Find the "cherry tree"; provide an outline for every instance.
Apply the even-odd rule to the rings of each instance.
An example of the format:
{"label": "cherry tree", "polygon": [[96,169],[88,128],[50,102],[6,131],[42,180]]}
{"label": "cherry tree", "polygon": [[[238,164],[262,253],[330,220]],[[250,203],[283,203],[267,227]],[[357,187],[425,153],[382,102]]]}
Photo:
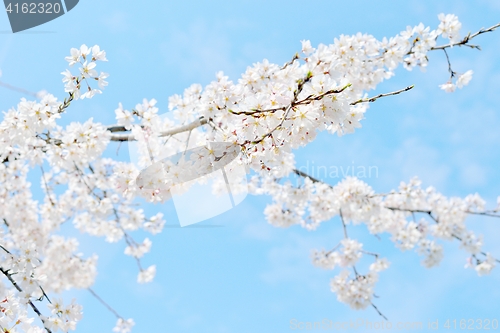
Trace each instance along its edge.
{"label": "cherry tree", "polygon": [[[3,276],[0,283],[0,328],[6,332],[53,332],[74,330],[82,315],[82,307],[75,301],[65,305],[56,294],[69,289],[88,289],[95,298],[118,317],[115,332],[130,332],[134,320],[124,318],[91,289],[96,275],[97,255],[79,254],[77,239],[65,236],[60,230],[62,224],[69,223],[82,232],[114,242],[125,241],[124,253],[134,258],[138,266],[137,283],[147,283],[154,279],[157,266],[144,267],[140,259],[151,250],[152,242],[147,238],[137,241],[135,231],[143,230],[153,235],[161,232],[165,221],[162,213],[147,217],[137,202],[140,197],[159,204],[172,198],[172,187],[184,184],[184,192],[194,183],[190,181],[216,165],[229,152],[236,157],[231,168],[244,167],[250,169],[249,182],[238,184],[237,189],[273,198],[263,213],[267,222],[279,228],[302,227],[312,231],[324,222],[341,223],[344,237],[327,249],[313,250],[311,259],[315,266],[332,271],[331,288],[338,300],[354,309],[372,308],[386,318],[374,301],[374,289],[380,273],[390,267],[389,261],[349,236],[349,226],[363,224],[372,235],[388,234],[401,251],[414,250],[422,256],[422,265],[431,268],[443,260],[442,241],[453,240],[469,253],[468,266],[480,276],[490,273],[500,261],[484,247],[482,237],[467,229],[466,220],[471,214],[500,218],[500,200],[489,208],[477,193],[464,198],[448,197],[433,187],[423,188],[419,179],[411,178],[389,193],[377,193],[366,183],[354,177],[347,177],[337,184],[328,184],[296,168],[293,150],[313,142],[318,132],[325,131],[339,136],[354,133],[372,102],[411,90],[413,86],[376,95],[369,95],[382,82],[392,78],[401,64],[408,71],[428,66],[428,52],[441,52],[447,60],[449,75],[439,87],[447,93],[467,85],[472,78],[473,69],[460,73],[453,69],[448,54],[458,47],[479,49],[472,39],[499,28],[500,24],[462,36],[459,19],[453,14],[441,14],[435,30],[421,24],[406,29],[392,37],[379,40],[368,34],[341,35],[332,44],[313,47],[309,41],[303,39],[301,50],[282,66],[265,60],[252,65],[234,82],[220,72],[207,87],[195,84],[168,99],[173,119],[161,118],[155,100],[145,100],[134,107],[117,104],[115,125],[96,124],[92,118],[83,123],[72,123],[65,127],[58,125],[58,118],[80,99],[99,97],[107,85],[107,73],[100,71],[107,59],[106,54],[99,46],[72,48],[66,59],[70,67],[62,72],[66,97],[61,101],[54,95],[44,92],[35,95],[33,100],[22,99],[17,106],[5,112],[0,127],[0,218],[3,222],[0,245],[0,270]],[[107,148],[114,149],[123,142],[136,144],[138,157],[135,164],[102,157]],[[41,169],[40,184],[44,191],[43,198],[35,198],[28,177],[29,169]],[[358,264],[363,256],[373,257],[372,263],[367,268]],[[185,159],[185,152],[201,146],[208,146]],[[209,148],[212,142],[225,143],[221,151]],[[157,163],[172,155],[181,156],[180,160]],[[222,184],[214,182],[214,195],[224,189]]]}

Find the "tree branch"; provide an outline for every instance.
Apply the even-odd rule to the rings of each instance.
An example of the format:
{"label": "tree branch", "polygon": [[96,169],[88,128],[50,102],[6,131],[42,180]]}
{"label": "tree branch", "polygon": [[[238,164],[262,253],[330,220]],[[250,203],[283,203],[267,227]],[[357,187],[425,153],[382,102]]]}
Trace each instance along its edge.
{"label": "tree branch", "polygon": [[384,315],[383,315],[379,309],[372,303],[371,302],[372,307],[376,310],[379,315],[383,317],[387,322],[388,320],[388,318]]}
{"label": "tree branch", "polygon": [[[383,207],[387,209],[400,211],[409,212],[421,213],[430,214],[433,212],[429,210],[415,209],[410,209],[395,207]],[[467,210],[462,211],[467,214],[474,215],[478,215],[491,217],[500,218],[500,215],[492,213],[490,212],[492,211],[478,212]]]}
{"label": "tree branch", "polygon": [[[293,171],[295,174],[304,178],[308,178],[314,183],[322,183],[326,184],[320,180],[313,177],[304,172],[297,169],[293,169]],[[327,184],[328,186],[332,187],[331,186]]]}
{"label": "tree branch", "polygon": [[[52,333],[52,331],[45,326],[45,320],[41,318],[43,318],[43,316],[37,307],[33,304],[31,300],[28,300],[28,303],[35,313],[38,315],[44,326],[44,327],[48,333]],[[8,272],[1,267],[0,268],[0,272],[2,272],[8,279],[11,283],[19,292],[23,292],[23,291],[18,285]]]}
{"label": "tree branch", "polygon": [[475,48],[480,50],[480,47],[476,45],[472,45],[468,44],[469,41],[474,38],[484,33],[491,32],[500,27],[500,23],[498,23],[486,29],[483,28],[471,35],[470,33],[462,40],[458,42],[432,47],[431,50],[436,50],[450,48],[454,46],[466,46],[471,48]]}
{"label": "tree branch", "polygon": [[121,316],[109,305],[96,293],[90,288],[87,288],[87,289],[92,295],[95,298],[119,319],[122,318],[123,320],[123,317]]}
{"label": "tree branch", "polygon": [[0,86],[2,86],[10,90],[22,93],[23,94],[29,95],[34,97],[37,98],[39,97],[37,93],[21,88],[14,86],[4,82],[0,81]]}
{"label": "tree branch", "polygon": [[343,226],[344,236],[347,239],[348,238],[347,229],[341,209],[339,209],[339,213],[341,221]]}
{"label": "tree branch", "polygon": [[403,89],[392,92],[381,94],[378,95],[373,97],[362,99],[356,101],[351,103],[350,105],[355,105],[360,103],[369,102],[373,102],[380,98],[388,96],[396,95],[410,90],[414,88],[414,84]]}
{"label": "tree branch", "polygon": [[[208,119],[201,117],[196,120],[186,125],[181,126],[165,131],[161,132],[159,136],[162,137],[175,135],[183,132],[190,131],[196,128],[208,123]],[[111,134],[111,141],[123,142],[124,141],[137,141],[131,133],[125,134]],[[126,131],[125,127],[118,125],[112,125],[107,127],[108,131],[112,133]]]}

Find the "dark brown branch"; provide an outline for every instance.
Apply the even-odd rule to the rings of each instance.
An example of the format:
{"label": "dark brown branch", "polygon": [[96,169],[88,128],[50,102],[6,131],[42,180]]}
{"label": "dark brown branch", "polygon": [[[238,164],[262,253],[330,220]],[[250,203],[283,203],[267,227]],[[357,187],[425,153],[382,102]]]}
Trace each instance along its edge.
{"label": "dark brown branch", "polygon": [[253,141],[248,141],[248,140],[243,144],[247,144],[250,143],[254,145],[257,145],[268,137],[270,137],[274,132],[276,130],[282,126],[287,117],[289,113],[293,108],[294,105],[293,105],[303,88],[305,84],[311,80],[312,76],[312,72],[309,71],[306,75],[305,78],[299,80],[297,88],[294,92],[294,97],[292,102],[287,106],[284,114],[282,119],[281,120],[278,125],[277,125],[271,130],[260,138]]}
{"label": "dark brown branch", "polygon": [[293,172],[298,175],[304,178],[308,178],[314,183],[325,183],[320,180],[313,177],[304,172],[297,169],[293,169]]}
{"label": "dark brown branch", "polygon": [[243,145],[250,143],[251,144],[255,145],[260,143],[267,138],[271,136],[276,130],[282,126],[291,110],[295,108],[295,106],[307,104],[314,100],[320,100],[326,96],[332,94],[340,93],[352,85],[348,84],[342,88],[338,89],[331,90],[317,96],[309,96],[303,100],[297,102],[297,98],[303,89],[304,85],[311,80],[312,76],[312,72],[308,72],[305,78],[299,81],[298,87],[294,92],[294,98],[292,102],[288,105],[282,118],[279,124],[275,126],[272,130],[265,134],[259,139],[252,141],[246,141]]}
{"label": "dark brown branch", "polygon": [[339,89],[332,89],[316,96],[311,95],[300,101],[295,102],[293,106],[300,105],[309,104],[313,101],[317,101],[320,100],[329,95],[341,93],[346,89],[352,86],[352,84],[348,84],[343,87]]}
{"label": "dark brown branch", "polygon": [[285,111],[286,109],[286,107],[278,107],[280,108],[262,109],[251,109],[250,111],[246,111],[236,112],[230,109],[228,111],[233,114],[236,115],[252,115],[262,113],[274,112],[279,111]]}
{"label": "dark brown branch", "polygon": [[441,49],[444,51],[446,58],[448,66],[448,70],[450,74],[450,79],[454,77],[456,73],[452,70],[451,64],[448,53],[447,53],[446,49]]}
{"label": "dark brown branch", "polygon": [[[433,213],[429,210],[415,209],[410,209],[394,207],[383,207],[387,209],[400,211],[409,212],[422,213],[429,214]],[[500,214],[495,214],[488,211],[482,212],[478,212],[467,210],[464,211],[464,213],[472,215],[476,215],[492,217],[500,218]]]}
{"label": "dark brown branch", "polygon": [[[31,300],[28,300],[28,303],[35,313],[37,314],[44,325],[44,327],[48,333],[52,333],[52,331],[46,327],[45,326],[45,322],[43,318],[43,316],[36,306],[33,304]],[[2,272],[8,279],[11,283],[19,292],[23,292],[23,291],[12,277],[7,271],[0,267],[0,272]]]}

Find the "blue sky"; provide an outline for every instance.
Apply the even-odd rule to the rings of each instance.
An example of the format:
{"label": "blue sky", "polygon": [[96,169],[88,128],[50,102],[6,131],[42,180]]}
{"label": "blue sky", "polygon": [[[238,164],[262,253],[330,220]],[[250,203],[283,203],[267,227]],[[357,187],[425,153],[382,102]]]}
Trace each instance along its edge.
{"label": "blue sky", "polygon": [[[248,65],[266,58],[278,64],[288,61],[300,47],[300,39],[310,39],[313,45],[328,43],[341,34],[370,33],[379,38],[392,35],[421,22],[434,28],[438,23],[437,16],[440,12],[457,14],[463,25],[463,33],[499,23],[500,3],[496,1],[441,1],[435,4],[422,1],[342,1],[238,1],[111,1],[81,0],[79,5],[59,19],[23,33],[11,34],[6,14],[0,14],[0,68],[3,72],[2,81],[33,91],[45,89],[63,99],[64,95],[60,73],[68,66],[64,58],[72,47],[98,44],[106,51],[109,62],[101,65],[101,69],[110,73],[108,89],[94,99],[75,102],[61,121],[83,121],[91,117],[107,124],[114,123],[114,110],[120,101],[128,109],[146,98],[157,98],[160,111],[167,112],[168,97],[195,83],[208,84],[221,69],[235,81]],[[99,272],[94,289],[125,317],[133,317],[136,322],[135,332],[290,332],[290,320],[311,321],[382,320],[372,309],[356,312],[341,304],[329,290],[329,280],[335,273],[314,268],[309,259],[311,248],[330,248],[342,237],[338,219],[322,225],[316,232],[308,232],[297,227],[283,230],[271,227],[264,221],[263,210],[270,198],[249,197],[235,209],[201,224],[204,228],[179,228],[173,205],[148,207],[148,213],[163,211],[170,226],[153,238],[152,253],[145,258],[145,264],[157,264],[157,277],[151,285],[136,285],[136,264],[123,254],[124,244],[107,244],[103,241],[79,235],[85,254],[100,253]],[[482,51],[455,48],[449,52],[454,70],[460,72],[472,69],[475,75],[469,86],[452,94],[446,94],[437,87],[449,78],[443,52],[431,53],[428,72],[397,70],[396,77],[380,85],[375,93],[391,91],[415,84],[411,92],[377,101],[371,107],[356,134],[340,137],[322,134],[308,147],[297,152],[298,165],[332,166],[377,166],[378,175],[364,180],[378,191],[390,190],[415,175],[448,196],[463,196],[477,191],[493,206],[500,191],[499,127],[500,31],[477,37],[473,42],[481,45]],[[473,270],[463,270],[466,254],[456,243],[445,244],[445,259],[439,267],[429,270],[421,267],[415,253],[402,253],[387,241],[378,241],[362,227],[354,227],[350,233],[364,241],[367,249],[382,253],[393,265],[382,274],[376,289],[378,306],[393,323],[439,321],[441,332],[446,319],[500,319],[500,272],[496,269],[490,276],[478,278]],[[76,332],[109,332],[116,320],[87,291],[73,292],[84,305],[85,317]],[[485,235],[485,250],[500,257],[499,220],[473,217],[467,225]],[[6,110],[17,103],[23,95],[0,87],[0,110]],[[324,178],[333,185],[339,178]]]}

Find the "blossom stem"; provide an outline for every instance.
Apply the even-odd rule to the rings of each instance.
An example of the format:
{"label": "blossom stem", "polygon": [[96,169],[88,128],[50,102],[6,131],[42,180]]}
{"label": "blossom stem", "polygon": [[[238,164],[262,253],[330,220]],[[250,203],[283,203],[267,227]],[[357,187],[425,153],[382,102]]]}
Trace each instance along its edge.
{"label": "blossom stem", "polygon": [[[43,316],[37,307],[33,304],[31,300],[28,300],[28,303],[33,310],[38,316],[42,322],[46,331],[49,333],[53,333],[50,329],[45,326],[45,320],[41,318],[43,317]],[[24,292],[23,291],[9,273],[1,267],[0,268],[0,272],[2,272],[16,289],[20,292]]]}
{"label": "blossom stem", "polygon": [[[196,128],[204,125],[208,123],[208,119],[204,118],[205,117],[201,117],[196,120],[186,125],[180,126],[167,131],[160,132],[160,137],[171,136],[188,131],[192,130]],[[124,141],[136,141],[135,137],[130,133],[128,134],[120,134],[122,135],[112,134],[111,137],[111,141],[123,142]],[[123,132],[128,130],[125,127],[117,125],[111,125],[113,126],[108,126],[107,130],[112,133],[119,132]]]}
{"label": "blossom stem", "polygon": [[376,310],[379,315],[383,317],[387,322],[388,320],[388,318],[383,314],[381,312],[373,303],[371,303],[372,307]]}
{"label": "blossom stem", "polygon": [[38,94],[34,92],[21,88],[14,86],[4,82],[0,81],[0,86],[2,86],[10,90],[18,92],[38,98]]}
{"label": "blossom stem", "polygon": [[95,298],[112,313],[119,319],[123,319],[123,317],[119,315],[117,311],[115,310],[107,303],[96,293],[90,288],[87,288],[87,289],[92,295]]}
{"label": "blossom stem", "polygon": [[412,85],[405,88],[392,92],[381,94],[378,95],[373,97],[362,99],[356,101],[351,103],[350,105],[355,105],[360,103],[369,102],[373,102],[380,98],[400,94],[400,93],[408,91],[414,88],[414,85]]}
{"label": "blossom stem", "polygon": [[446,50],[447,49],[442,49],[445,54],[448,65],[448,70],[450,74],[450,80],[455,76],[455,72],[452,70],[451,65],[451,64],[448,53]]}
{"label": "blossom stem", "polygon": [[339,209],[339,213],[340,217],[343,227],[344,233],[344,237],[347,239],[348,238],[347,229],[341,209]]}
{"label": "blossom stem", "polygon": [[480,50],[480,46],[468,44],[469,41],[474,38],[484,33],[491,32],[500,27],[500,23],[498,23],[486,29],[483,28],[471,35],[470,33],[462,40],[458,42],[432,47],[431,50],[436,50],[450,48],[454,46],[466,46],[471,48],[475,48]]}

